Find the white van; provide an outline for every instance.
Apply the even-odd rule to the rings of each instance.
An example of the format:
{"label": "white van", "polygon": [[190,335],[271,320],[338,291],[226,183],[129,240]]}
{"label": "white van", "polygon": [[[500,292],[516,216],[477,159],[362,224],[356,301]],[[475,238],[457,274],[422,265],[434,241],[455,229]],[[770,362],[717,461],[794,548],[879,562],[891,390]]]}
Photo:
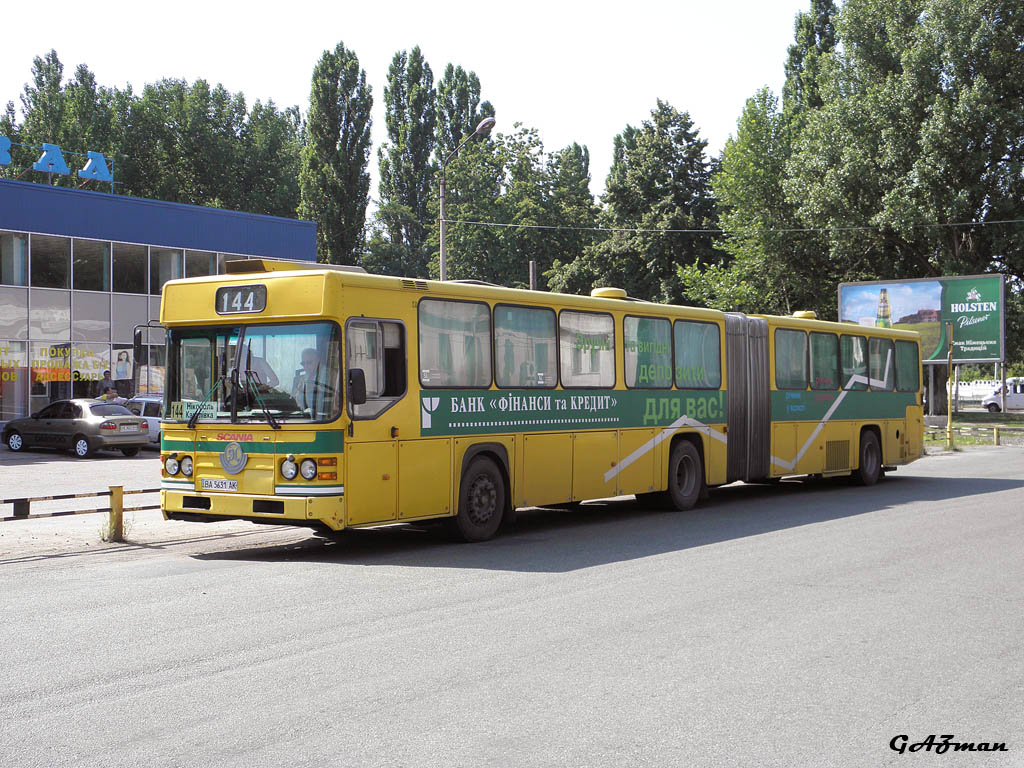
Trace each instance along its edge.
{"label": "white van", "polygon": [[[1015,410],[1024,409],[1024,378],[1020,377],[1006,379],[1007,392],[1006,393],[1006,406],[1007,410]],[[982,406],[986,408],[989,412],[995,413],[1001,411],[1001,387],[997,386],[994,392],[982,400]]]}

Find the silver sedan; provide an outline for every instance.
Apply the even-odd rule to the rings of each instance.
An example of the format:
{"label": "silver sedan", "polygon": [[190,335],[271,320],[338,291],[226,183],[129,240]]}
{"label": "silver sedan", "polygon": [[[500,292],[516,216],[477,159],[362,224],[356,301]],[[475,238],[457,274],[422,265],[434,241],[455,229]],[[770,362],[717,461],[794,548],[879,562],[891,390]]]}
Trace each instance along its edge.
{"label": "silver sedan", "polygon": [[42,446],[66,449],[71,448],[78,457],[87,458],[97,450],[119,450],[126,456],[135,456],[148,441],[147,425],[144,419],[134,415],[126,407],[114,403],[88,399],[58,400],[29,417],[12,420],[5,425],[2,436],[3,441],[11,451],[20,451],[30,446]]}

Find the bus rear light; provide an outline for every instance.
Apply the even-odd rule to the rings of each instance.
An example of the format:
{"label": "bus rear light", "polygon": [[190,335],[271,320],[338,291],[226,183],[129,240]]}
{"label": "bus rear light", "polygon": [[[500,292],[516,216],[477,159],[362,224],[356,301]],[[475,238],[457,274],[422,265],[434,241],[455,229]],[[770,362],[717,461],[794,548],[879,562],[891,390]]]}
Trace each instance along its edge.
{"label": "bus rear light", "polygon": [[317,477],[320,481],[327,480],[337,480],[337,472],[320,472]]}

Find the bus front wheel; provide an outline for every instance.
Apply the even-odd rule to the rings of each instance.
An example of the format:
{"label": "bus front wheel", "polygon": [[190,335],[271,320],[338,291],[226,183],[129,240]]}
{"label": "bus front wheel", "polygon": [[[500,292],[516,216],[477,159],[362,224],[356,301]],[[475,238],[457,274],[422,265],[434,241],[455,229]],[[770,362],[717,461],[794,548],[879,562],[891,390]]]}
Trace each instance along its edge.
{"label": "bus front wheel", "polygon": [[861,434],[860,447],[860,459],[858,469],[851,474],[855,485],[870,486],[878,482],[882,474],[882,455],[878,440],[874,432],[866,431]]}
{"label": "bus front wheel", "polygon": [[501,524],[504,512],[506,491],[504,479],[496,464],[489,458],[482,456],[473,459],[461,479],[458,511],[452,522],[453,533],[459,538],[468,542],[484,541],[493,537]]}
{"label": "bus front wheel", "polygon": [[668,495],[672,505],[678,510],[687,510],[693,508],[697,502],[704,484],[702,459],[699,452],[692,442],[681,439],[672,449],[669,462],[668,485]]}

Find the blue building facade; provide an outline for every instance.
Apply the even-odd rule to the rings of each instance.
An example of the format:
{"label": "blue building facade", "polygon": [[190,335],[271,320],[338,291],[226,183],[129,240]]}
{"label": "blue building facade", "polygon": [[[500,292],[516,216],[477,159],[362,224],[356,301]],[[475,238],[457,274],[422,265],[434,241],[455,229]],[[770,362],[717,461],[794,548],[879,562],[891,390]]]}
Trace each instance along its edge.
{"label": "blue building facade", "polygon": [[163,338],[157,331],[151,331],[141,360],[133,359],[133,327],[158,318],[161,287],[169,279],[222,273],[228,260],[255,257],[315,261],[316,224],[309,222],[0,179],[0,423],[37,411],[57,398],[96,396],[110,379],[120,395],[131,396],[132,371],[136,365],[144,372],[140,393],[162,390]]}

